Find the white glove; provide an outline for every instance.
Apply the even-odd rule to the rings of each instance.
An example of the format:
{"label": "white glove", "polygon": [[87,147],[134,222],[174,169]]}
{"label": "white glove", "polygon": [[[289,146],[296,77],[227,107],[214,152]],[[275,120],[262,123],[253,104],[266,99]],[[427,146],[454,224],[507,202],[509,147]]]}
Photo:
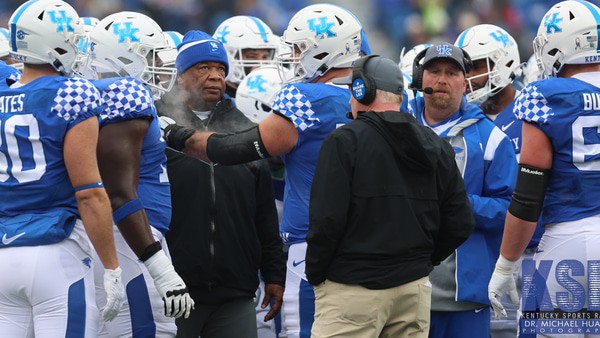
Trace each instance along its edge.
{"label": "white glove", "polygon": [[104,278],[104,287],[106,292],[107,298],[106,304],[102,312],[103,321],[111,321],[116,317],[120,310],[125,298],[125,292],[121,277],[122,270],[119,266],[115,269],[105,269]]}
{"label": "white glove", "polygon": [[165,130],[165,129],[171,125],[176,125],[176,121],[169,117],[165,116],[159,116],[159,123],[161,131],[161,136],[164,140],[165,138],[165,134],[164,136]]}
{"label": "white glove", "polygon": [[501,298],[504,292],[508,293],[510,299],[514,304],[518,304],[519,299],[513,274],[514,267],[516,262],[511,261],[500,255],[495,266],[495,268],[488,286],[488,296],[496,319],[500,319],[508,316],[501,302]]}
{"label": "white glove", "polygon": [[144,262],[148,270],[154,281],[156,287],[164,302],[165,308],[165,316],[178,318],[182,316],[187,319],[194,308],[194,302],[190,295],[184,282],[176,272],[170,261],[162,250],[160,250]]}

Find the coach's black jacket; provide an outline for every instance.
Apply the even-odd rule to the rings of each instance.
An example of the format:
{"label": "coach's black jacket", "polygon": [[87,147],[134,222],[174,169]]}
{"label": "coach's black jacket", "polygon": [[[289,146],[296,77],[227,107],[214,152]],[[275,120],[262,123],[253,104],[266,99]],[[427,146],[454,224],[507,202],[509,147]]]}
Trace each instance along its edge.
{"label": "coach's black jacket", "polygon": [[[231,299],[243,297],[254,297],[258,284],[258,269],[263,275],[266,283],[285,285],[285,258],[279,233],[270,171],[266,162],[260,161],[235,166],[212,165],[167,148],[167,167],[172,197],[172,218],[169,231],[166,236],[175,268],[184,280],[195,302],[199,304],[220,304]],[[234,105],[231,99],[223,99],[217,106],[206,121],[202,121],[189,110],[182,115],[172,111],[168,113],[180,124],[199,129],[207,129],[219,132],[232,132],[254,126]]]}
{"label": "coach's black jacket", "polygon": [[422,126],[409,114],[391,111],[359,113],[357,120],[337,129],[326,138],[320,152],[312,186],[309,217],[310,223],[307,239],[306,274],[310,284],[317,285],[326,279],[343,284],[357,284],[372,289],[383,289],[398,286],[428,275],[436,265],[448,256],[469,236],[475,225],[461,175],[456,165],[452,148],[432,131]]}

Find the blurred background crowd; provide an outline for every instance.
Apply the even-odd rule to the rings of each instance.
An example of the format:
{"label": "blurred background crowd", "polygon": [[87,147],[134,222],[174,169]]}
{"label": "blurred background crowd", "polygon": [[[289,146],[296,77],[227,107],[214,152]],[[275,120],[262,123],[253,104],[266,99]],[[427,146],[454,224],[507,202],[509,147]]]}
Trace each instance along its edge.
{"label": "blurred background crowd", "polygon": [[[164,30],[173,30],[183,33],[191,29],[199,29],[212,34],[221,22],[234,15],[249,15],[259,17],[269,25],[275,34],[281,35],[291,17],[300,9],[312,3],[327,2],[342,5],[357,15],[367,32],[372,51],[397,60],[403,47],[407,50],[418,44],[443,41],[453,42],[461,31],[476,24],[485,23],[497,25],[508,31],[517,41],[521,54],[521,60],[527,60],[532,51],[531,44],[542,16],[548,8],[560,0],[336,0],[326,1],[304,0],[125,0],[66,0],[83,16],[92,16],[101,19],[107,15],[124,10],[138,11],[147,14],[158,22]],[[0,4],[0,26],[6,27],[10,15],[24,0],[2,0]],[[600,0],[592,0],[596,5],[600,5]]]}

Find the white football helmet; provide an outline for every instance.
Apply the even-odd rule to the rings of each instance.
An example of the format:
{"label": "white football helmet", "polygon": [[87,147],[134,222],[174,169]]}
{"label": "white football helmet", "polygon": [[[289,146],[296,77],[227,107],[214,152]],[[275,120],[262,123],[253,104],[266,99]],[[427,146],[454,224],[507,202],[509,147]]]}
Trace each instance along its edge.
{"label": "white football helmet", "polygon": [[172,48],[177,48],[181,43],[183,39],[183,35],[180,33],[176,31],[163,31],[163,34],[165,38],[167,45]]}
{"label": "white football helmet", "polygon": [[[176,31],[163,31],[163,35],[166,41],[168,47],[175,49],[181,44],[183,38],[182,34]],[[172,57],[170,59],[163,59],[163,66],[168,67],[175,67],[176,57],[176,53],[172,54],[167,55]]]}
{"label": "white football helmet", "polygon": [[417,54],[418,54],[425,49],[431,46],[433,44],[426,43],[422,44],[418,44],[409,50],[405,53],[405,49],[403,48],[400,55],[400,59],[399,66],[404,74],[405,74],[412,78],[413,66],[413,62]]}
{"label": "white football helmet", "polygon": [[287,82],[309,82],[322,75],[333,68],[342,68],[351,67],[354,61],[358,59],[361,47],[361,34],[362,26],[355,16],[344,8],[329,4],[315,4],[303,8],[292,17],[282,37],[282,42],[290,47],[292,52],[288,54],[280,54],[278,58],[279,64],[289,64],[293,70],[293,77]]}
{"label": "white football helmet", "polygon": [[590,2],[582,1],[563,1],[550,8],[543,17],[533,42],[533,48],[539,69],[544,78],[557,75],[565,64],[577,64],[600,63],[600,56],[598,27],[600,23],[596,18],[600,18],[600,9]]}
{"label": "white football helmet", "polygon": [[0,27],[0,60],[4,61],[7,64],[17,69],[22,72],[24,67],[23,62],[17,62],[10,57],[10,53],[9,32],[7,28]]}
{"label": "white football helmet", "polygon": [[[226,80],[233,83],[239,84],[246,76],[250,69],[263,65],[275,63],[275,58],[279,43],[279,38],[273,34],[271,29],[268,25],[258,18],[251,16],[234,16],[222,22],[217,28],[213,36],[223,44],[228,54],[229,70]],[[244,59],[242,51],[245,49],[265,49],[269,51],[269,55],[268,60],[258,60]]]}
{"label": "white football helmet", "polygon": [[[508,85],[512,83],[515,77],[521,75],[521,63],[517,44],[514,38],[503,29],[497,26],[489,24],[480,24],[467,29],[460,34],[456,40],[455,45],[465,50],[470,56],[472,61],[485,60],[487,65],[487,72],[466,78],[470,89],[466,95],[467,101],[474,103],[480,104],[484,102],[490,97],[495,95]],[[488,76],[488,80],[482,88],[473,90],[472,79]]]}
{"label": "white football helmet", "polygon": [[133,12],[120,12],[108,16],[100,21],[90,34],[89,54],[91,58],[91,67],[97,73],[114,73],[122,77],[131,77],[139,79],[148,85],[152,91],[155,99],[159,99],[161,95],[171,90],[175,80],[176,68],[163,66],[164,61],[173,60],[176,56],[176,50],[168,46],[160,26],[152,19],[144,14]]}
{"label": "white football helmet", "polygon": [[21,5],[12,15],[8,23],[10,39],[10,55],[14,60],[28,64],[50,64],[55,69],[65,75],[73,74],[73,69],[77,56],[77,44],[84,34],[79,15],[69,4],[60,0],[48,0],[46,1],[28,1]]}
{"label": "white football helmet", "polygon": [[268,116],[272,111],[271,106],[277,93],[282,88],[282,82],[276,65],[267,65],[253,70],[240,84],[236,93],[236,107],[253,122],[258,123]]}

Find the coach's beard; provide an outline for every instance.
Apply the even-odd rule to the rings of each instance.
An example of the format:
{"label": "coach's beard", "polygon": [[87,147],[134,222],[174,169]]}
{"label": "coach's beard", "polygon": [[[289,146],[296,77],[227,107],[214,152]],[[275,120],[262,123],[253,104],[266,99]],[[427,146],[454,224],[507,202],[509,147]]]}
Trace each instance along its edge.
{"label": "coach's beard", "polygon": [[451,105],[452,101],[452,98],[448,96],[446,97],[441,97],[437,95],[434,95],[431,99],[430,104],[431,102],[432,107],[437,109],[442,110],[448,109]]}

